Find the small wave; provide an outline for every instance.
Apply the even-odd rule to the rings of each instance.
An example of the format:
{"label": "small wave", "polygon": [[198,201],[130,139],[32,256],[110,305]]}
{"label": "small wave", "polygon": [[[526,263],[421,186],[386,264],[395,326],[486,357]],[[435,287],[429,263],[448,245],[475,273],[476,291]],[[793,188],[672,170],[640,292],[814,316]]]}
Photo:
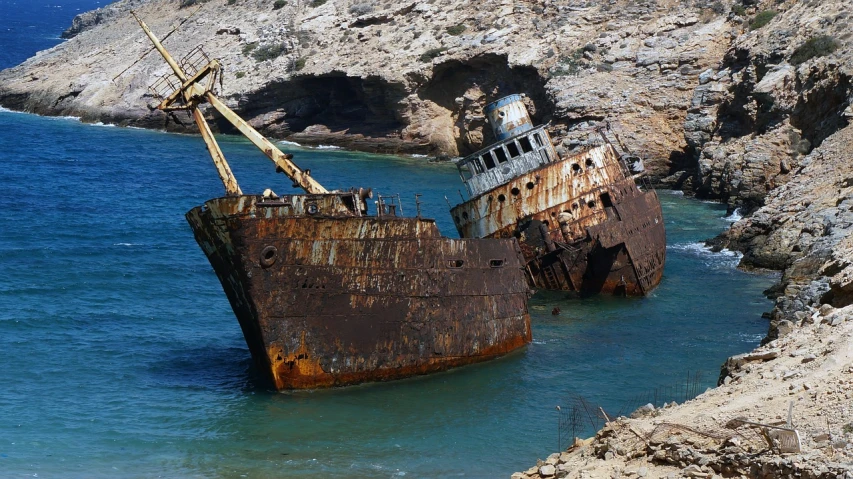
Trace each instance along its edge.
{"label": "small wave", "polygon": [[680,190],[670,190],[670,194],[672,195],[679,196],[684,196],[684,191]]}
{"label": "small wave", "polygon": [[106,124],[102,122],[96,122],[98,123],[94,123],[93,126],[105,127],[109,128],[113,128],[118,127],[114,124],[112,124],[106,123]]}
{"label": "small wave", "polygon": [[114,243],[113,246],[128,246],[126,247],[135,246],[142,246],[142,244],[138,243]]}
{"label": "small wave", "polygon": [[78,123],[81,119],[81,117],[73,116],[60,116],[55,118],[66,120],[78,121]]}
{"label": "small wave", "polygon": [[410,154],[412,155],[408,155],[412,158],[429,158],[429,155],[423,154]]}
{"label": "small wave", "polygon": [[278,142],[279,144],[284,145],[295,146],[300,147],[303,146],[298,143],[291,141],[286,140],[282,140]]}
{"label": "small wave", "polygon": [[685,244],[678,244],[668,245],[666,249],[681,251],[711,260],[705,264],[709,266],[718,265],[723,265],[727,267],[737,267],[743,257],[742,253],[724,248],[718,252],[713,251],[703,243],[689,243]]}
{"label": "small wave", "polygon": [[341,147],[332,145],[318,145],[314,148],[320,150],[333,150],[342,149]]}
{"label": "small wave", "polygon": [[740,208],[736,208],[732,213],[731,215],[725,216],[722,218],[725,220],[733,223],[738,221],[742,219],[743,218],[742,213]]}

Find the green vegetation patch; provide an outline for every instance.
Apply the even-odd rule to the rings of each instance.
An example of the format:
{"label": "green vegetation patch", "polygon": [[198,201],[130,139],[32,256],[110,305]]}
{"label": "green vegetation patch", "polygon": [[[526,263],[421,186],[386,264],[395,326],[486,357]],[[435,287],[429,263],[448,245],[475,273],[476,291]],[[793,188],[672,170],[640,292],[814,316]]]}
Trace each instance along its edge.
{"label": "green vegetation patch", "polygon": [[249,56],[252,52],[253,50],[257,48],[258,44],[257,42],[251,42],[253,43],[248,43],[242,47],[242,52],[244,56]]}
{"label": "green vegetation patch", "polygon": [[467,28],[465,25],[460,24],[458,25],[452,26],[447,28],[446,30],[448,34],[455,36],[462,34]]}
{"label": "green vegetation patch", "polygon": [[255,60],[259,62],[267,60],[271,60],[276,58],[287,52],[286,44],[278,43],[263,46],[255,48],[251,53],[251,55]]}
{"label": "green vegetation patch", "polygon": [[561,57],[558,62],[552,70],[551,75],[556,77],[561,76],[576,76],[580,73],[583,56],[583,47],[575,50],[568,56]]}
{"label": "green vegetation patch", "polygon": [[209,0],[181,0],[179,7],[184,8],[203,3],[207,2]]}
{"label": "green vegetation patch", "polygon": [[746,16],[746,8],[742,5],[737,4],[732,7],[731,12],[737,16],[743,17]]}
{"label": "green vegetation patch", "polygon": [[312,0],[310,4],[310,6],[314,8],[324,5],[327,1],[328,0]]}
{"label": "green vegetation patch", "polygon": [[273,10],[277,10],[283,8],[287,4],[286,0],[275,0],[274,4],[273,5]]}
{"label": "green vegetation patch", "polygon": [[372,13],[374,9],[373,3],[369,2],[364,2],[360,3],[357,3],[350,6],[348,12],[356,16],[366,15],[364,14]]}
{"label": "green vegetation patch", "polygon": [[814,37],[809,39],[796,49],[791,56],[790,63],[794,65],[799,65],[813,58],[828,55],[835,51],[838,47],[838,43],[833,37],[826,35]]}
{"label": "green vegetation patch", "polygon": [[778,13],[772,10],[767,10],[759,13],[754,17],[749,26],[750,30],[756,30],[761,28],[767,25]]}
{"label": "green vegetation patch", "polygon": [[429,62],[443,53],[448,48],[443,47],[441,48],[435,48],[428,50],[422,54],[418,59],[422,62]]}
{"label": "green vegetation patch", "polygon": [[300,57],[294,62],[293,69],[294,71],[298,71],[302,70],[305,66],[307,61],[307,57]]}

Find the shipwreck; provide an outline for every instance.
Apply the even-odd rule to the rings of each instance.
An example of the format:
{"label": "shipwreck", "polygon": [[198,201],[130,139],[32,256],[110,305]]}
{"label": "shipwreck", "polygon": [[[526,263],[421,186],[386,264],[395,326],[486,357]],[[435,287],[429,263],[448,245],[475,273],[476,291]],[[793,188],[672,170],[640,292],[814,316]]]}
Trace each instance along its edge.
{"label": "shipwreck", "polygon": [[637,183],[643,173],[632,174],[625,157],[620,154],[602,131],[601,142],[578,153],[560,157],[549,136],[546,125],[533,126],[521,95],[510,95],[487,105],[483,111],[498,141],[456,162],[469,198],[451,209],[453,220],[461,238],[517,238],[520,243],[530,284],[535,288],[572,291],[585,295],[602,293],[620,295],[646,295],[661,281],[666,253],[665,231],[660,203],[656,193],[650,186]]}
{"label": "shipwreck", "polygon": [[[531,291],[525,277],[525,262],[516,239],[451,239],[441,236],[433,219],[401,216],[398,198],[378,196],[370,213],[371,190],[329,191],[226,106],[214,94],[221,66],[197,47],[178,63],[165,49],[141,19],[133,15],[172,70],[151,88],[160,99],[159,110],[188,110],[198,126],[227,194],[204,203],[185,214],[197,241],[215,271],[239,323],[255,364],[277,389],[316,388],[401,378],[495,358],[531,342],[530,320],[527,305]],[[264,153],[305,194],[243,194],[199,107],[204,102],[208,103]]]}

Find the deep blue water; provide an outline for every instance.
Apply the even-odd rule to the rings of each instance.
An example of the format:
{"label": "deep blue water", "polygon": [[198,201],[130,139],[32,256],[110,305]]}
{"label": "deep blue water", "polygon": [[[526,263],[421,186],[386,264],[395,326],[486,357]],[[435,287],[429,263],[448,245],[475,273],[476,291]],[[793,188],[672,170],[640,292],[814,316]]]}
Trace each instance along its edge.
{"label": "deep blue water", "polygon": [[[354,477],[508,477],[513,471],[525,469],[557,448],[555,408],[577,394],[616,412],[640,393],[682,381],[688,371],[701,371],[703,385],[712,386],[724,358],[753,348],[768,329],[760,314],[772,306],[760,294],[774,279],[736,271],[736,256],[707,252],[699,242],[725,229],[724,208],[661,191],[668,237],[668,260],[662,284],[647,298],[574,300],[558,293],[538,294],[532,301],[534,343],[501,360],[426,377],[333,390],[275,393],[258,380],[239,328],[217,280],[182,216],[187,209],[224,192],[199,137],[80,124],[76,120],[0,112],[0,340],[0,477]],[[407,213],[414,213],[414,193],[423,193],[423,215],[436,217],[443,233],[455,236],[443,196],[458,198],[459,181],[452,166],[417,159],[295,148],[296,161],[327,187],[371,186],[382,194],[401,193]],[[0,0],[0,29],[32,23],[39,34],[20,37],[56,38],[79,8],[97,6],[99,2],[62,2],[62,8],[44,9],[44,3]],[[269,186],[280,193],[292,191],[289,182],[246,142],[233,137],[220,140],[244,192],[258,192]],[[5,67],[52,43],[6,43],[16,36],[1,36]]]}

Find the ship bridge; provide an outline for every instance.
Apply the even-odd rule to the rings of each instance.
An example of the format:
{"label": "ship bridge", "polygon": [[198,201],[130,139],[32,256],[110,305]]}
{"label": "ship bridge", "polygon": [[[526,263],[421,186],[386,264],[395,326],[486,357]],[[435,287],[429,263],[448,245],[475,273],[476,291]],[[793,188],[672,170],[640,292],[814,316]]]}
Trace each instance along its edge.
{"label": "ship bridge", "polygon": [[520,95],[510,95],[487,105],[484,110],[495,136],[499,141],[458,161],[456,165],[471,199],[504,184],[523,174],[555,161],[558,157],[545,126],[533,127]]}

